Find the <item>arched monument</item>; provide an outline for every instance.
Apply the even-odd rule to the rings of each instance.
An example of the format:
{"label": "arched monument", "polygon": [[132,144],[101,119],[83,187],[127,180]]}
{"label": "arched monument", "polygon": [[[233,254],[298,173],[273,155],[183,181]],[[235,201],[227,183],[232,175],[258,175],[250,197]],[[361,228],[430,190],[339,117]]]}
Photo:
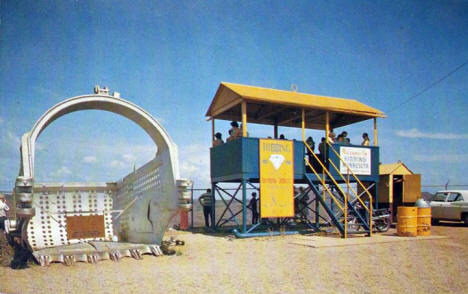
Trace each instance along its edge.
{"label": "arched monument", "polygon": [[[179,180],[177,148],[166,131],[157,120],[142,108],[115,95],[110,96],[107,88],[101,89],[96,85],[95,94],[74,97],[58,103],[44,113],[34,125],[31,130],[23,135],[21,143],[21,157],[20,170],[15,184],[16,206],[16,233],[20,235],[23,246],[31,250],[38,261],[43,265],[55,261],[69,263],[76,261],[94,262],[107,258],[118,259],[123,256],[131,256],[138,258],[145,253],[160,254],[159,245],[171,219],[178,212],[178,197],[187,185],[187,181]],[[50,124],[59,118],[70,113],[84,110],[99,110],[112,112],[125,117],[139,125],[152,139],[158,148],[154,159],[115,183],[66,183],[56,184],[36,183],[34,177],[36,141],[43,130]]]}

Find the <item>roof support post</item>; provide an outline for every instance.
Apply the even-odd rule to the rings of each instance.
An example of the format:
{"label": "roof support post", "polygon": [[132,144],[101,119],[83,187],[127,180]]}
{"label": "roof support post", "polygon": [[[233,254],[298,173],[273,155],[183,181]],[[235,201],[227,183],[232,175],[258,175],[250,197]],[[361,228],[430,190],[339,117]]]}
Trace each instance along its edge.
{"label": "roof support post", "polygon": [[305,111],[306,110],[302,109],[302,120],[301,124],[302,130],[302,138],[305,143]]}
{"label": "roof support post", "polygon": [[373,140],[374,146],[377,146],[378,144],[378,140],[377,125],[377,118],[375,118],[373,119],[374,123],[374,136]]}
{"label": "roof support post", "polygon": [[392,207],[393,204],[393,184],[394,186],[393,178],[393,174],[389,174],[388,177],[388,189],[389,199],[388,201]]}
{"label": "roof support post", "polygon": [[214,142],[215,130],[215,121],[214,117],[211,118],[212,124],[211,122],[212,130],[212,135],[211,139],[213,143]]}
{"label": "roof support post", "polygon": [[245,100],[242,100],[241,109],[242,107],[242,135],[243,137],[247,137],[247,104]]}
{"label": "roof support post", "polygon": [[274,120],[274,139],[277,139],[278,137],[278,121],[276,117]]}
{"label": "roof support post", "polygon": [[326,115],[325,118],[326,116],[325,129],[325,134],[326,142],[329,143],[329,134],[330,130],[329,119],[330,119],[329,116],[329,111],[326,111]]}

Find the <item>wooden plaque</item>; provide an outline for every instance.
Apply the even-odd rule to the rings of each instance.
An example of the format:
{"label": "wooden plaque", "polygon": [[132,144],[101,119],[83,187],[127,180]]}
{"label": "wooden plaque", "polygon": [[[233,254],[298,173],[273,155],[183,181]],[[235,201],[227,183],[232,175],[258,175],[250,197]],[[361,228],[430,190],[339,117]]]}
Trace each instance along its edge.
{"label": "wooden plaque", "polygon": [[89,216],[66,216],[67,228],[67,236],[69,240],[72,239],[100,238],[105,238],[105,228],[104,215],[93,215]]}

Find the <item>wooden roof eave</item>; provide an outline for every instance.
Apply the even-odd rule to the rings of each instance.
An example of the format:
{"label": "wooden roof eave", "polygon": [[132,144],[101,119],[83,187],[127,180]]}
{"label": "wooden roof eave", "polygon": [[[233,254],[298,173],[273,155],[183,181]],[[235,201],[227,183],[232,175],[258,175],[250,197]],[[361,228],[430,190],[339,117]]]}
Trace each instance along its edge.
{"label": "wooden roof eave", "polygon": [[252,102],[262,102],[269,105],[282,105],[295,108],[308,110],[320,110],[338,113],[342,113],[358,115],[367,116],[372,118],[377,117],[386,118],[386,114],[374,112],[358,111],[353,111],[348,109],[329,107],[323,107],[317,106],[311,107],[306,105],[302,105],[295,103],[287,103],[289,102],[281,103],[273,103],[265,99],[257,98],[245,97],[239,96],[242,98],[246,99],[247,103]]}

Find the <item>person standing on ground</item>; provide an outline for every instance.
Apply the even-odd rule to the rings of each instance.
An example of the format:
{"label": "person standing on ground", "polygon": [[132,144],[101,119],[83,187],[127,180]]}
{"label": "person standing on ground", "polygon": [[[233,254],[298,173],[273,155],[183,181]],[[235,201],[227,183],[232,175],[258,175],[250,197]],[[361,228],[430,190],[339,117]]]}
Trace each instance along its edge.
{"label": "person standing on ground", "polygon": [[5,196],[6,195],[0,194],[0,228],[1,230],[5,230],[5,222],[7,219],[6,215],[6,211],[9,211],[9,206],[7,205]]}
{"label": "person standing on ground", "polygon": [[257,206],[256,192],[252,192],[252,197],[247,207],[251,209],[252,213],[252,224],[254,224],[258,223],[259,213],[258,215]]}
{"label": "person standing on ground", "polygon": [[211,189],[207,189],[206,192],[199,197],[199,201],[203,208],[204,217],[205,221],[205,226],[209,228],[211,220],[212,214],[212,204],[213,206],[212,199],[212,194]]}
{"label": "person standing on ground", "polygon": [[364,146],[370,146],[370,140],[367,133],[363,133],[362,135],[363,141],[361,145]]}

